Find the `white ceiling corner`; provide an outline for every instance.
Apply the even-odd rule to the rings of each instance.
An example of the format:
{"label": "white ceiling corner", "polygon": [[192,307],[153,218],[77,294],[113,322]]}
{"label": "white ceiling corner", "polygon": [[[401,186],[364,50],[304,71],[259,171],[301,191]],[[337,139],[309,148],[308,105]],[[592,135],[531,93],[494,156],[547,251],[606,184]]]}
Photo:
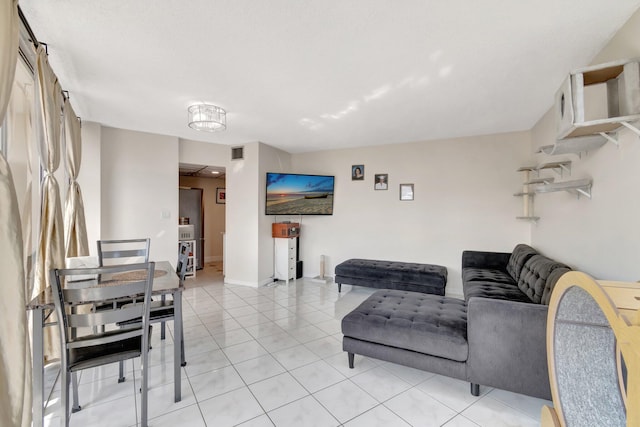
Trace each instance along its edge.
{"label": "white ceiling corner", "polygon": [[[638,8],[640,0],[522,0],[453,0],[449,1],[423,0],[322,0],[193,0],[186,2],[175,0],[77,0],[51,1],[21,0],[20,5],[37,37],[49,45],[49,59],[65,90],[70,91],[76,112],[84,119],[109,126],[176,136],[180,138],[235,145],[258,140],[292,153],[506,132],[530,129],[552,104],[555,91],[570,70],[587,65]],[[200,133],[187,127],[187,106],[196,102],[209,102],[228,110],[226,132]]]}

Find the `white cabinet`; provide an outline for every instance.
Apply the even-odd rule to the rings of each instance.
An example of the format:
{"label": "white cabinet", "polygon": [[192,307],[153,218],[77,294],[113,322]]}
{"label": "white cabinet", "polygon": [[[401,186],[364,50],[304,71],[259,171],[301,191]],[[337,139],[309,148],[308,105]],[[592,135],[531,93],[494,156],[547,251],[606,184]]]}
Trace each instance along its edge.
{"label": "white cabinet", "polygon": [[181,240],[179,243],[179,251],[182,244],[186,244],[188,252],[188,260],[186,272],[185,277],[196,277],[196,240]]}
{"label": "white cabinet", "polygon": [[296,254],[297,244],[296,238],[274,238],[274,277],[278,280],[284,280],[288,283],[289,279],[295,279],[296,275],[296,262],[297,258]]}

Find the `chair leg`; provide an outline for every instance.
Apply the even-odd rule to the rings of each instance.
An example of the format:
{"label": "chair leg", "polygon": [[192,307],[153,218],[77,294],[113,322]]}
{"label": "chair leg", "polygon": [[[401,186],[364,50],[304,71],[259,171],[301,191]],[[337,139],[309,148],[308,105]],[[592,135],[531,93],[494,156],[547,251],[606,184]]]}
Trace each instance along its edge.
{"label": "chair leg", "polygon": [[72,388],[73,394],[73,398],[72,413],[75,413],[81,410],[81,406],[79,405],[78,388],[77,372],[72,372],[71,375]]}
{"label": "chair leg", "polygon": [[61,370],[61,418],[61,425],[64,425],[65,427],[69,427],[69,420],[70,416],[69,411],[69,389],[70,377],[64,366],[63,366]]}
{"label": "chair leg", "polygon": [[184,332],[182,332],[181,337],[181,344],[180,342],[181,348],[181,366],[183,367],[187,365],[187,363],[185,359],[184,340]]}
{"label": "chair leg", "polygon": [[[165,321],[162,321],[161,324],[161,340],[165,340]],[[164,305],[166,297],[164,294],[161,296],[161,300],[163,306]]]}
{"label": "chair leg", "polygon": [[341,292],[341,283],[338,283],[338,288],[340,294]]}
{"label": "chair leg", "polygon": [[119,374],[118,383],[121,383],[125,381],[124,370],[124,361],[120,361],[119,364]]}
{"label": "chair leg", "polygon": [[349,368],[353,369],[354,367],[354,353],[352,353],[348,352],[348,358]]}
{"label": "chair leg", "polygon": [[148,427],[147,419],[148,415],[148,352],[146,346],[142,348],[141,363],[142,367],[141,372],[142,379],[141,383],[141,427]]}

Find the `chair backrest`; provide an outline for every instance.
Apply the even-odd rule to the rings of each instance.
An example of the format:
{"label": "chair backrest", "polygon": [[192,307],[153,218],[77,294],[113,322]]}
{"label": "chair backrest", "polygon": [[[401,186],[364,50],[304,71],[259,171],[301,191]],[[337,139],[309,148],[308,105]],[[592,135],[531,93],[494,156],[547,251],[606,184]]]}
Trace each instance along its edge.
{"label": "chair backrest", "polygon": [[149,262],[150,238],[144,239],[108,240],[97,240],[98,258],[99,266],[113,265],[137,262]]}
{"label": "chair backrest", "polygon": [[176,269],[176,273],[178,276],[181,282],[183,282],[185,278],[187,270],[188,265],[188,261],[190,249],[190,245],[184,242],[180,242],[178,260]]}
{"label": "chair backrest", "polygon": [[[150,297],[152,289],[155,264],[154,262],[92,268],[54,269],[50,271],[53,296],[60,332],[64,365],[69,358],[69,350],[100,345],[112,346],[118,342],[139,336],[143,337],[142,345],[148,345],[144,331],[148,330]],[[99,280],[74,281],[66,283],[66,278],[81,275],[92,275],[102,278]],[[130,300],[139,295],[138,301],[119,309],[112,304],[104,304],[115,301]],[[142,323],[136,322],[124,328],[114,328],[115,324],[141,318]],[[98,311],[90,310],[96,304],[102,304],[108,309]],[[107,332],[95,333],[101,326],[105,326]]]}

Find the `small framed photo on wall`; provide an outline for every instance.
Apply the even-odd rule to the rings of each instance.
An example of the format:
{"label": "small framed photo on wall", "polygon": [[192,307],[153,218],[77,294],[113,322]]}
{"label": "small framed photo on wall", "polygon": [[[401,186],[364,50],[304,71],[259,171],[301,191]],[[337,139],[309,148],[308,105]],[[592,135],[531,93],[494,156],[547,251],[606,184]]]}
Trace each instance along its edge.
{"label": "small framed photo on wall", "polygon": [[226,193],[225,188],[216,188],[216,203],[219,204],[225,204],[226,202]]}
{"label": "small framed photo on wall", "polygon": [[375,179],[374,189],[377,190],[387,190],[388,188],[388,174],[376,174],[374,175]]}
{"label": "small framed photo on wall", "polygon": [[403,201],[410,201],[414,200],[414,184],[400,184],[400,200]]}
{"label": "small framed photo on wall", "polygon": [[352,165],[352,180],[364,180],[364,165]]}

